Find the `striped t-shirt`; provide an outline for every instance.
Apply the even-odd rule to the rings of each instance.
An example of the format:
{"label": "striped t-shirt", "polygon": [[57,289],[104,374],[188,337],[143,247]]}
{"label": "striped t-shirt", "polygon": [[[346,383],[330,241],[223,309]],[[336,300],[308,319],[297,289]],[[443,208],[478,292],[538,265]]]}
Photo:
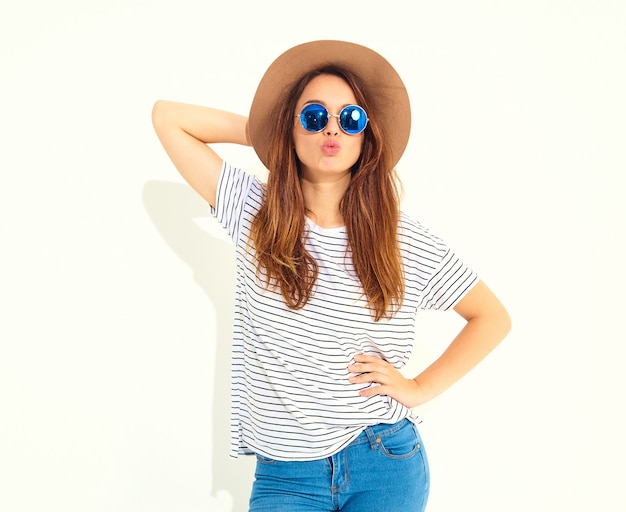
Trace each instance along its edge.
{"label": "striped t-shirt", "polygon": [[302,309],[292,310],[286,306],[279,290],[266,287],[263,273],[259,276],[249,237],[252,221],[264,198],[264,187],[257,178],[225,163],[218,184],[216,207],[210,210],[228,232],[236,247],[236,289],[232,368],[231,455],[255,453],[278,460],[312,460],[327,457],[346,447],[365,427],[380,423],[394,423],[405,418],[418,420],[411,410],[387,396],[360,397],[358,392],[366,385],[349,383],[347,367],[358,353],[378,355],[400,370],[407,363],[413,347],[416,311],[421,308],[450,309],[477,283],[477,275],[458,259],[442,241],[403,214],[400,219],[399,240],[405,275],[405,296],[401,309],[391,318],[374,322],[347,250],[346,228],[323,229],[307,219],[305,237],[305,247],[319,264],[319,275],[311,298]]}

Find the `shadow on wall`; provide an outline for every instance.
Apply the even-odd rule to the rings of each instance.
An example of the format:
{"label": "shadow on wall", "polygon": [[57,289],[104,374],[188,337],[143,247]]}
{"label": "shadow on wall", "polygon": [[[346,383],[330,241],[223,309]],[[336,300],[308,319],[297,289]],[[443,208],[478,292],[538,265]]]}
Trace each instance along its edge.
{"label": "shadow on wall", "polygon": [[212,494],[227,492],[233,499],[233,512],[243,512],[248,510],[249,486],[242,485],[244,469],[250,468],[248,474],[253,475],[252,457],[241,457],[236,462],[229,458],[230,445],[230,372],[233,308],[233,297],[228,296],[225,291],[234,289],[235,267],[235,255],[232,243],[213,237],[198,225],[196,220],[210,217],[208,204],[187,184],[164,181],[148,181],[144,187],[143,194],[144,206],[150,218],[167,244],[193,271],[194,279],[211,301],[216,310],[217,338],[215,364],[213,369],[214,385],[212,420]]}

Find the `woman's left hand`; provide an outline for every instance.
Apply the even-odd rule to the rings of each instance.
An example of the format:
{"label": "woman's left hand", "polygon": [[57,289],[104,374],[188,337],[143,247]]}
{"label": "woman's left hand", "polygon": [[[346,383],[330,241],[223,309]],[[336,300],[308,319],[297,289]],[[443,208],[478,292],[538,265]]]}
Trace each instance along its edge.
{"label": "woman's left hand", "polygon": [[423,403],[420,397],[420,388],[415,380],[404,377],[402,373],[382,358],[373,355],[357,354],[354,358],[355,363],[348,366],[348,370],[352,375],[348,377],[349,382],[355,384],[372,383],[376,384],[360,391],[360,396],[367,397],[377,395],[387,395],[409,408],[415,407]]}

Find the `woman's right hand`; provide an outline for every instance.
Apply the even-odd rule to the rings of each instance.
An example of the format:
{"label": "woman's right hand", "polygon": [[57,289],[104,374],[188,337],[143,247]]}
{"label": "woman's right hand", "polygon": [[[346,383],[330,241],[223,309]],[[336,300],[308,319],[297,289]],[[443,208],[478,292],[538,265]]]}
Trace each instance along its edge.
{"label": "woman's right hand", "polygon": [[223,160],[206,144],[217,143],[232,143],[244,145],[250,145],[247,133],[247,117],[240,115],[212,108],[168,101],[160,100],[155,103],[152,112],[152,122],[161,143],[174,165],[183,177],[210,205],[215,206],[216,190]]}

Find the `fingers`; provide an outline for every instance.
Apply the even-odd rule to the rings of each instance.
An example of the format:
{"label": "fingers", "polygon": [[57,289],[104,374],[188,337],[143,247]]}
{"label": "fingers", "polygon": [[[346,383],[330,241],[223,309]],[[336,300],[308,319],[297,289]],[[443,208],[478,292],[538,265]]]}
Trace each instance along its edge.
{"label": "fingers", "polygon": [[351,374],[348,379],[350,383],[373,383],[384,384],[388,383],[389,377],[395,370],[390,364],[379,357],[360,354],[358,354],[354,357],[355,363],[349,365],[347,369]]}
{"label": "fingers", "polygon": [[348,377],[348,381],[353,384],[373,383],[382,384],[381,380],[384,380],[384,375],[380,374],[376,372],[368,372],[364,373],[361,373],[357,375],[353,375]]}
{"label": "fingers", "polygon": [[356,368],[361,367],[361,368],[365,365],[371,365],[383,367],[391,367],[390,363],[383,359],[379,356],[373,355],[359,354],[354,355],[354,363],[347,368],[355,367]]}
{"label": "fingers", "polygon": [[411,408],[424,402],[422,392],[414,379],[409,379],[403,376],[402,372],[380,357],[361,354],[354,356],[354,363],[348,366],[348,381],[353,384],[371,384],[367,387],[359,390],[359,395],[363,397],[370,397],[376,395],[382,395],[389,396],[407,407]]}

